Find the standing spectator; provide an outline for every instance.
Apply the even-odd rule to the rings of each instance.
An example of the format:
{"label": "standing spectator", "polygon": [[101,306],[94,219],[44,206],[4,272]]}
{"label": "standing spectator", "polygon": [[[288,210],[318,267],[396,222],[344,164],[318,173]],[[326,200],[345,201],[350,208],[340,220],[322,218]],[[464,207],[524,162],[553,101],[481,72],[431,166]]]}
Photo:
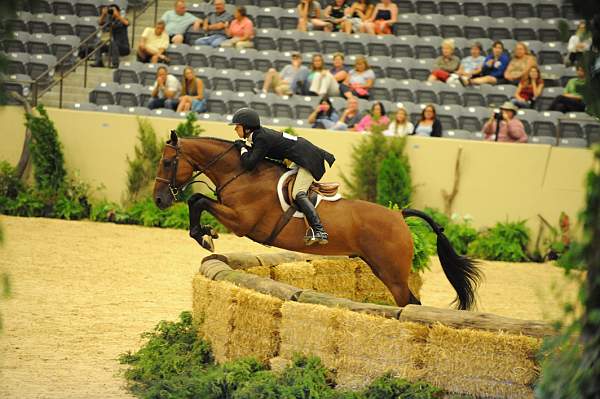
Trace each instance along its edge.
{"label": "standing spectator", "polygon": [[398,11],[397,5],[389,0],[381,0],[376,6],[371,17],[366,20],[361,26],[361,32],[366,33],[379,35],[392,33],[392,25],[397,21]]}
{"label": "standing spectator", "polygon": [[354,32],[355,33],[361,32],[361,28],[362,24],[366,22],[371,16],[374,8],[372,3],[368,0],[355,0],[352,4],[346,11],[347,18],[345,22],[342,23],[342,27],[344,32],[349,34]]}
{"label": "standing spectator", "polygon": [[172,75],[168,74],[166,66],[160,66],[157,71],[157,75],[155,83],[152,88],[151,98],[148,106],[150,109],[165,108],[176,110],[178,103],[178,96],[181,89],[181,83]]}
{"label": "standing spectator", "polygon": [[323,28],[323,30],[329,32],[342,30],[345,20],[346,22],[345,13],[349,6],[345,0],[332,0],[332,2],[325,8],[324,13],[324,20],[326,24]]}
{"label": "standing spectator", "polygon": [[533,65],[530,69],[526,77],[521,80],[516,90],[515,95],[511,102],[519,108],[534,108],[536,99],[541,95],[544,87],[544,82],[541,76],[539,68]]}
{"label": "standing spectator", "polygon": [[311,128],[325,129],[329,129],[333,127],[339,119],[339,115],[333,107],[331,102],[328,97],[323,97],[313,112],[308,116],[308,122],[312,124]]}
{"label": "standing spectator", "polygon": [[296,93],[298,82],[303,82],[308,73],[308,69],[302,65],[302,57],[300,53],[294,52],[291,56],[291,64],[285,66],[279,74],[274,68],[269,69],[265,76],[262,92],[266,93],[270,90],[281,96],[288,95],[288,96]]}
{"label": "standing spectator", "polygon": [[409,121],[408,117],[408,113],[404,107],[399,107],[396,112],[394,119],[389,125],[387,129],[383,133],[384,135],[389,136],[403,137],[412,134],[414,130],[414,125]]}
{"label": "standing spectator", "polygon": [[378,127],[383,130],[387,127],[389,123],[389,119],[386,114],[385,108],[381,102],[375,102],[372,106],[370,112],[363,116],[359,123],[355,125],[355,126],[352,130],[360,132],[365,132],[372,131],[373,127]]}
{"label": "standing spectator", "polygon": [[502,42],[497,41],[492,44],[492,52],[485,58],[480,76],[475,74],[471,79],[466,79],[466,84],[480,85],[483,84],[491,84],[493,85],[504,82],[504,73],[509,63],[509,59],[508,55],[504,53],[504,46]]}
{"label": "standing spectator", "polygon": [[226,30],[229,24],[232,19],[232,15],[225,10],[225,0],[214,0],[214,11],[209,13],[203,22],[203,29],[207,36],[200,38],[195,41],[195,45],[208,45],[214,48],[219,47],[221,43],[227,39]]}
{"label": "standing spectator", "polygon": [[199,31],[200,27],[202,21],[194,16],[194,15],[186,11],[185,0],[177,0],[174,6],[174,10],[167,11],[162,15],[161,20],[165,22],[165,28],[172,44],[182,44],[184,41],[184,34],[191,25],[194,31]]}
{"label": "standing spectator", "polygon": [[361,98],[368,99],[370,95],[369,91],[373,85],[375,80],[375,73],[373,72],[364,56],[360,56],[356,58],[354,69],[351,70],[343,83],[339,87],[342,94],[347,98],[354,96]]}
{"label": "standing spectator", "polygon": [[446,82],[450,75],[458,69],[460,64],[460,60],[454,53],[455,47],[453,39],[446,39],[441,43],[442,55],[435,59],[434,68],[427,80],[431,82],[439,80],[439,81]]}
{"label": "standing spectator", "polygon": [[130,51],[128,35],[128,30],[129,20],[121,12],[119,5],[115,3],[108,6],[102,6],[100,14],[99,23],[100,27],[106,23],[103,29],[103,41],[110,39],[109,44],[105,44],[96,52],[93,67],[103,67],[102,54],[109,53],[111,68],[118,68],[119,64],[119,57],[129,55]]}
{"label": "standing spectator", "polygon": [[437,137],[441,137],[442,133],[442,127],[441,122],[437,118],[436,114],[436,110],[433,104],[428,104],[422,111],[420,119],[415,126],[412,134],[418,136]]}
{"label": "standing spectator", "polygon": [[575,65],[581,61],[582,56],[584,52],[589,50],[591,46],[592,40],[590,32],[586,30],[586,25],[585,21],[580,21],[577,28],[575,34],[570,37],[567,47],[568,52],[567,59],[567,65]]}
{"label": "standing spectator", "polygon": [[[501,114],[499,131],[498,132],[498,141],[507,142],[527,142],[528,138],[522,123],[516,116],[518,109],[515,105],[510,102],[505,102],[500,108]],[[483,128],[483,132],[486,136],[486,140],[494,141],[497,123],[495,110],[489,119],[485,124]]]}
{"label": "standing spectator", "polygon": [[466,81],[472,77],[481,73],[485,58],[482,54],[483,49],[481,43],[475,41],[471,46],[470,51],[470,55],[462,59],[460,67],[455,73],[451,75],[447,81],[447,83],[453,83],[458,81],[465,86]]}
{"label": "standing spectator", "polygon": [[346,104],[346,108],[338,121],[331,129],[334,130],[344,131],[347,130],[352,130],[358,122],[359,123],[362,118],[361,114],[359,110],[359,105],[357,97],[352,97],[347,100]]}
{"label": "standing spectator", "polygon": [[344,81],[348,75],[348,68],[344,64],[344,54],[339,52],[333,55],[333,65],[329,72],[333,75],[338,85]]}
{"label": "standing spectator", "polygon": [[299,19],[297,28],[299,31],[306,32],[315,28],[323,29],[326,24],[321,18],[321,6],[319,1],[313,0],[300,0],[297,10]]}
{"label": "standing spectator", "polygon": [[206,112],[206,100],[204,97],[204,85],[202,80],[196,77],[192,67],[188,66],[184,69],[181,85],[181,95],[179,98],[179,102],[176,112],[186,112],[191,110],[193,112]]}
{"label": "standing spectator", "polygon": [[164,53],[169,44],[169,39],[168,35],[165,31],[165,22],[159,19],[154,28],[146,27],[141,36],[137,51],[137,57],[140,62],[145,62],[158,63],[159,61],[166,62],[169,60],[164,54]]}
{"label": "standing spectator", "polygon": [[504,77],[508,83],[514,84],[518,84],[522,78],[526,77],[528,72],[532,67],[537,65],[537,60],[530,52],[526,44],[522,42],[517,42],[514,51],[513,56],[504,73]]}
{"label": "standing spectator", "polygon": [[305,87],[308,87],[308,94],[313,95],[317,95],[323,97],[325,96],[330,97],[339,95],[339,85],[335,78],[330,71],[325,68],[323,57],[319,54],[313,56],[311,68],[306,80]]}
{"label": "standing spectator", "polygon": [[570,79],[567,84],[562,95],[557,96],[551,105],[549,110],[564,112],[562,113],[571,112],[584,112],[586,107],[583,98],[585,86],[585,70],[580,64],[576,69],[577,77]]}
{"label": "standing spectator", "polygon": [[252,21],[247,16],[247,12],[245,7],[239,6],[234,13],[234,18],[226,29],[226,33],[229,39],[221,43],[221,47],[236,47],[237,49],[250,48],[254,46],[252,40],[254,36],[254,29]]}

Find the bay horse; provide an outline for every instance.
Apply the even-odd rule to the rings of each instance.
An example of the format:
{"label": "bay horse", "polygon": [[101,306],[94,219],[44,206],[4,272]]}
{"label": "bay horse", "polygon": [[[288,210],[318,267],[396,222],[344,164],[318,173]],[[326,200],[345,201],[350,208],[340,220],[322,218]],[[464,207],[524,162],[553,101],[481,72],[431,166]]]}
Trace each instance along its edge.
{"label": "bay horse", "polygon": [[[454,303],[458,309],[467,310],[475,305],[475,291],[481,279],[480,271],[475,262],[469,258],[457,254],[444,234],[442,228],[425,213],[412,209],[404,209],[401,213],[368,201],[341,199],[335,202],[321,201],[318,210],[323,224],[331,236],[327,245],[305,246],[303,238],[306,226],[303,219],[293,218],[270,244],[283,249],[313,254],[328,255],[355,256],[362,258],[391,292],[398,306],[403,307],[409,303],[421,304],[408,288],[408,279],[413,257],[413,243],[411,233],[404,219],[412,215],[424,219],[431,227],[437,236],[437,251],[444,272],[457,294]],[[177,195],[195,181],[200,174],[206,175],[215,186],[216,201],[202,194],[194,194],[188,202],[190,209],[190,229],[200,227],[204,238],[217,237],[208,226],[198,226],[202,211],[208,211],[229,230],[239,236],[246,237],[264,244],[283,214],[276,191],[277,181],[286,170],[284,166],[264,160],[252,172],[242,169],[239,153],[231,141],[209,137],[193,138],[179,138],[173,130],[164,148],[157,172],[153,194],[156,205],[163,210],[177,200]],[[201,243],[206,249],[214,249],[203,239]]]}

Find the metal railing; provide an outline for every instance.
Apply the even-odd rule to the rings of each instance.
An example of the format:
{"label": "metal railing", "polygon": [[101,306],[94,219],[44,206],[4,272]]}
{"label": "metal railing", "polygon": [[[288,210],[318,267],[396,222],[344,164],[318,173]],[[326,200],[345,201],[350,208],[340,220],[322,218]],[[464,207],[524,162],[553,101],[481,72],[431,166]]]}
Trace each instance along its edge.
{"label": "metal railing", "polygon": [[[21,81],[21,83],[26,83],[31,85],[31,102],[33,106],[37,106],[39,98],[51,90],[57,85],[60,85],[59,92],[59,108],[62,108],[64,85],[64,79],[66,78],[81,65],[84,64],[84,76],[83,87],[87,88],[88,66],[88,60],[105,46],[110,46],[112,39],[112,33],[106,41],[101,40],[95,45],[90,47],[90,42],[98,38],[108,23],[107,22],[81,41],[78,47],[74,47],[59,59],[53,67],[49,68],[35,79],[27,81]],[[132,49],[135,38],[135,31],[138,18],[142,15],[154,4],[154,18],[155,24],[157,19],[158,5],[158,0],[150,0],[139,8],[133,5],[132,34]],[[87,52],[85,56],[79,59],[72,65],[67,61],[79,55],[83,51]],[[55,74],[58,67],[60,76],[56,78]],[[46,84],[49,76],[52,79],[50,83]],[[64,65],[70,65],[65,70]]]}

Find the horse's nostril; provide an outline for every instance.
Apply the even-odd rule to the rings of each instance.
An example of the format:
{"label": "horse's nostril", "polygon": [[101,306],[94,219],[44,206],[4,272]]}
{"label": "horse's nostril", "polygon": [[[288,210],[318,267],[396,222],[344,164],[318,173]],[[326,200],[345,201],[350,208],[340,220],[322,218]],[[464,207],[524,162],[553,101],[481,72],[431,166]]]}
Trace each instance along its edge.
{"label": "horse's nostril", "polygon": [[162,203],[161,202],[161,198],[160,197],[156,197],[155,202],[158,204]]}

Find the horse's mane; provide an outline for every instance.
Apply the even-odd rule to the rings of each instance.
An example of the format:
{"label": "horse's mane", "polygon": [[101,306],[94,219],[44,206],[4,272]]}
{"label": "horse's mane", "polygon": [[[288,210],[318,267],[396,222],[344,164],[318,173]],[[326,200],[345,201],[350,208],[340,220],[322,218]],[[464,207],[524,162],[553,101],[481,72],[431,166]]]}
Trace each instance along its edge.
{"label": "horse's mane", "polygon": [[[278,167],[282,169],[287,169],[287,167],[280,161],[268,158],[266,158],[258,165],[265,165],[268,167]],[[210,140],[220,142],[226,144],[232,145],[233,141],[225,139],[214,137],[186,137],[182,139],[191,140]]]}

